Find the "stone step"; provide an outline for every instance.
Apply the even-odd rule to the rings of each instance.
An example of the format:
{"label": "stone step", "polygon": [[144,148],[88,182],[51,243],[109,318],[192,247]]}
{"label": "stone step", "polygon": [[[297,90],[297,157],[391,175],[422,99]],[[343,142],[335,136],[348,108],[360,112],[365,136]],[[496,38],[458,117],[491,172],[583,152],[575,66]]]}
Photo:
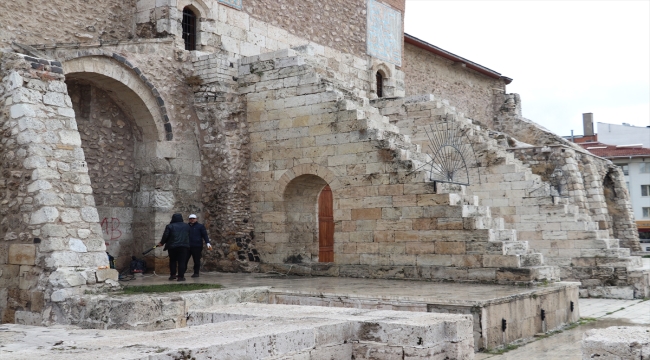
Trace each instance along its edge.
{"label": "stone step", "polygon": [[577,214],[577,206],[566,205],[562,204],[556,204],[558,205],[552,204],[554,205],[543,205],[539,206],[540,213],[545,214],[547,216],[560,216],[569,215],[573,214],[573,215]]}
{"label": "stone step", "polygon": [[509,229],[505,230],[492,230],[493,236],[494,241],[516,242],[517,242],[517,231],[512,229]]}
{"label": "stone step", "polygon": [[367,130],[370,129],[376,129],[384,131],[389,131],[395,133],[399,133],[399,130],[397,126],[387,123],[381,122],[376,119],[365,118],[358,120],[360,123],[359,129]]}
{"label": "stone step", "polygon": [[491,214],[490,207],[486,206],[466,205],[462,205],[463,210],[462,213],[462,217],[487,217],[487,218],[491,217]]}
{"label": "stone step", "polygon": [[544,259],[542,254],[540,253],[533,253],[531,254],[527,254],[519,255],[520,257],[521,266],[523,267],[527,267],[542,266],[544,263]]}
{"label": "stone step", "polygon": [[528,243],[520,241],[490,241],[486,246],[486,254],[497,255],[524,255],[528,254]]}
{"label": "stone step", "polygon": [[496,218],[480,216],[478,217],[473,217],[463,218],[464,229],[468,230],[479,229],[504,230],[504,218]]}
{"label": "stone step", "polygon": [[465,205],[478,205],[478,196],[455,194],[457,193],[444,193],[442,194],[420,194],[416,195],[417,204],[418,206],[437,205],[448,205],[452,206]]}
{"label": "stone step", "polygon": [[572,240],[573,247],[577,249],[619,249],[619,239],[594,239],[592,240]]}
{"label": "stone step", "polygon": [[613,249],[580,249],[580,257],[608,257],[617,258],[630,257],[630,248],[615,248]]}

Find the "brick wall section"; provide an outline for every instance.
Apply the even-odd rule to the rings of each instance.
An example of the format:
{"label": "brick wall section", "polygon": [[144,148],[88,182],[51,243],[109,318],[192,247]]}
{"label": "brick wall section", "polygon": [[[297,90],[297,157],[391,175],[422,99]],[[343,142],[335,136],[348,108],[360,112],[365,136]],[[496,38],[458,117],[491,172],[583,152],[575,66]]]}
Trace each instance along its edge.
{"label": "brick wall section", "polygon": [[98,0],[90,3],[84,0],[71,0],[48,2],[47,6],[36,0],[23,0],[19,1],[0,1],[0,43],[4,47],[10,45],[12,41],[24,44],[83,43],[104,41],[123,40],[134,37],[133,30],[135,7],[136,0]]}
{"label": "brick wall section", "polygon": [[409,44],[404,44],[404,59],[402,69],[405,75],[406,95],[411,96],[423,94],[432,94],[438,98],[447,99],[451,101],[458,111],[463,113],[469,118],[479,121],[492,128],[492,122],[498,108],[501,104],[494,104],[505,90],[505,85],[502,80],[490,78],[472,70],[453,65],[452,61],[445,59]]}

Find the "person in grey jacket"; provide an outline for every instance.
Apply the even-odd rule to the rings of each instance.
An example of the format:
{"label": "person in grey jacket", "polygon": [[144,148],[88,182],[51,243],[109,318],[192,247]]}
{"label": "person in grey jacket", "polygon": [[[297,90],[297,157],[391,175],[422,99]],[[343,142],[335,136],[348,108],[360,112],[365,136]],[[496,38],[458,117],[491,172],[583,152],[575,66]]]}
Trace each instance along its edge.
{"label": "person in grey jacket", "polygon": [[[190,236],[189,234],[190,252],[190,256],[192,257],[194,265],[193,268],[194,271],[192,277],[199,277],[200,263],[203,247],[203,241],[205,241],[208,250],[212,249],[205,226],[202,224],[197,222],[197,217],[195,214],[191,214],[189,218]],[[189,264],[189,255],[187,261]]]}
{"label": "person in grey jacket", "polygon": [[169,280],[185,281],[184,275],[187,268],[187,264],[189,255],[189,235],[190,229],[189,225],[183,222],[183,217],[179,212],[172,215],[171,222],[166,226],[161,240],[158,246],[163,246],[164,244],[169,256],[169,261],[170,275]]}

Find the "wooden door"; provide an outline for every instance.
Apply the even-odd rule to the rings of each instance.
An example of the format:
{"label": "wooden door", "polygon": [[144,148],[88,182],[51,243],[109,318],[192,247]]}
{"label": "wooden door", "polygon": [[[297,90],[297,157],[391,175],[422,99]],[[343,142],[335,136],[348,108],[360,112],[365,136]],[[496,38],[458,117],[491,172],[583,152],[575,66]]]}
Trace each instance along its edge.
{"label": "wooden door", "polygon": [[334,232],[333,209],[333,199],[332,192],[328,184],[320,193],[318,202],[319,234],[319,262],[334,262],[334,256],[333,247],[334,241]]}

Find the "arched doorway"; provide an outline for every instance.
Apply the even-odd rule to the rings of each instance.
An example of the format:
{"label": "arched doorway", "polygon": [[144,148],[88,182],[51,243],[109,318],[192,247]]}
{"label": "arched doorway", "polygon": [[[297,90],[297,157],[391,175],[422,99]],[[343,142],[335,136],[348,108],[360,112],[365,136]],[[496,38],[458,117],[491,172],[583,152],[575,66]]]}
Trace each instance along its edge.
{"label": "arched doorway", "polygon": [[297,177],[290,181],[283,194],[283,204],[285,216],[284,230],[287,234],[287,243],[277,247],[282,263],[334,262],[334,199],[332,191],[327,182],[317,175],[305,174]]}

